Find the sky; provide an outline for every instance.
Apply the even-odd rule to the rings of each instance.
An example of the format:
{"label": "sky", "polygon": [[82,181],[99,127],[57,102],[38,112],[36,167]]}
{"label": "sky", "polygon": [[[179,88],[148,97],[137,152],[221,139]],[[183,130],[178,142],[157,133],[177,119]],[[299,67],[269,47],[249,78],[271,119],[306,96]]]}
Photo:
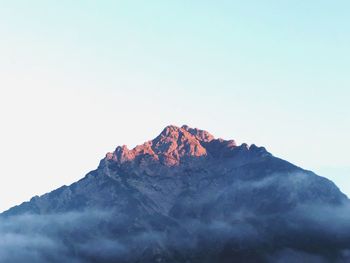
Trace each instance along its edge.
{"label": "sky", "polygon": [[1,161],[0,210],[5,210],[34,196],[43,194],[65,184],[71,184],[95,168],[106,153],[125,143],[131,148],[157,136],[166,125],[187,125],[207,130],[217,137],[265,146],[274,155],[333,180],[344,193],[350,194],[350,105],[350,49],[350,2],[346,0],[327,1],[323,0],[217,1],[155,1],[62,0],[0,1],[0,155]]}

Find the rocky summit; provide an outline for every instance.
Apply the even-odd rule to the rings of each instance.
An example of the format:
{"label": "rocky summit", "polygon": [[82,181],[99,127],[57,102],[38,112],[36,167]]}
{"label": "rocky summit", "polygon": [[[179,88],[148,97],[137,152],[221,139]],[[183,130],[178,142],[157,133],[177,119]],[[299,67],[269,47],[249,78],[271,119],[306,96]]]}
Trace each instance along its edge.
{"label": "rocky summit", "polygon": [[[120,164],[127,162],[133,162],[147,159],[147,162],[152,162],[167,166],[177,166],[185,162],[190,158],[194,158],[208,155],[206,146],[211,143],[209,142],[215,141],[213,136],[209,133],[205,131],[196,129],[192,129],[187,126],[178,127],[174,126],[167,126],[161,133],[161,134],[154,139],[136,147],[130,151],[126,146],[119,147],[112,153],[108,153],[106,157],[110,160],[113,160]],[[233,147],[236,144],[232,141]]]}
{"label": "rocky summit", "polygon": [[169,125],[155,138],[131,149],[124,145],[107,154],[100,162],[99,166],[77,182],[32,199],[1,214],[2,236],[15,238],[10,239],[21,253],[0,253],[0,262],[180,262],[334,262],[345,263],[350,261],[350,212],[349,199],[329,180],[274,156],[263,147],[245,144],[237,145],[235,141],[216,138],[208,132],[185,125],[181,127]]}

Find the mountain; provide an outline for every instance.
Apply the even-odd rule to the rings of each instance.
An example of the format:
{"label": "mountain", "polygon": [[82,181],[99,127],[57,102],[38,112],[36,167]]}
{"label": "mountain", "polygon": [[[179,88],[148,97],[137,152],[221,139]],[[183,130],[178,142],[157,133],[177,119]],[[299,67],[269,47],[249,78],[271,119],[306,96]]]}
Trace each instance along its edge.
{"label": "mountain", "polygon": [[96,170],[89,172],[84,178],[69,186],[65,186],[5,211],[0,218],[0,232],[6,239],[0,247],[5,253],[0,253],[1,262],[51,262],[271,262],[350,262],[350,200],[329,180],[274,156],[264,148],[246,144],[238,145],[232,140],[217,139],[207,131],[185,126],[179,127],[171,125],[166,127],[156,138],[132,149],[119,145],[114,152],[107,153]]}

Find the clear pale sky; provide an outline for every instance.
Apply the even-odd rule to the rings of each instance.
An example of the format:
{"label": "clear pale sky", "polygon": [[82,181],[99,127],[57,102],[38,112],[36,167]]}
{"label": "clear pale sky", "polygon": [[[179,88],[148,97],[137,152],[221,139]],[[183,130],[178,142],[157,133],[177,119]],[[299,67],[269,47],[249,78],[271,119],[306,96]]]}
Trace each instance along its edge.
{"label": "clear pale sky", "polygon": [[107,151],[113,151],[117,145],[126,144],[131,147],[153,138],[168,124],[180,125],[185,124],[207,130],[218,137],[265,146],[273,154],[333,180],[345,193],[350,194],[350,76],[350,1],[299,0],[271,1],[195,1],[104,1],[0,0],[0,155],[1,159],[0,210],[4,209],[79,179],[96,167]]}

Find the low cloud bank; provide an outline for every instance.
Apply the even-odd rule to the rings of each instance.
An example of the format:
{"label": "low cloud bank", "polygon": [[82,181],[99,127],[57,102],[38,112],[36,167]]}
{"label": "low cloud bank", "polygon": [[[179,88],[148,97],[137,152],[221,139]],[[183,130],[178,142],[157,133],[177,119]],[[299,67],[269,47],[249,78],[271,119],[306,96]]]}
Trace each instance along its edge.
{"label": "low cloud bank", "polygon": [[[329,188],[327,180],[317,181],[303,174],[291,175],[275,175],[266,177],[232,181],[226,186],[217,188],[213,182],[193,195],[189,194],[177,200],[176,209],[171,210],[167,216],[144,206],[143,199],[137,199],[140,213],[129,211],[134,206],[122,205],[131,201],[125,197],[115,210],[88,209],[84,211],[48,214],[44,215],[29,214],[6,216],[0,217],[0,262],[35,262],[39,263],[54,262],[119,262],[123,263],[136,262],[193,262],[197,263],[228,262],[294,263],[298,262],[319,263],[350,263],[350,205],[335,202],[323,203],[323,196],[330,197],[332,193],[322,194],[330,189],[338,198],[336,186]],[[311,202],[304,202],[299,198],[305,198]]]}
{"label": "low cloud bank", "polygon": [[[180,262],[191,254],[194,263],[199,258],[215,258],[217,253],[224,257],[228,255],[235,255],[234,250],[239,251],[238,258],[244,258],[249,257],[249,253],[254,253],[258,250],[260,259],[266,262],[276,263],[313,262],[318,263],[331,262],[344,263],[350,261],[350,206],[328,207],[301,206],[296,209],[282,216],[275,217],[254,215],[242,212],[230,222],[217,220],[209,222],[187,219],[177,224],[156,230],[152,227],[147,228],[145,225],[133,226],[134,222],[127,222],[128,219],[106,211],[91,211],[44,215],[25,215],[8,217],[0,219],[0,262],[72,262],[76,263],[85,262],[112,262],[116,260],[123,262],[134,262],[138,258],[153,259],[159,257],[167,259],[167,262]],[[174,260],[174,251],[184,255],[177,258],[181,261]],[[228,252],[223,251],[228,247],[233,250]],[[242,256],[241,251],[246,251],[247,255]]]}

